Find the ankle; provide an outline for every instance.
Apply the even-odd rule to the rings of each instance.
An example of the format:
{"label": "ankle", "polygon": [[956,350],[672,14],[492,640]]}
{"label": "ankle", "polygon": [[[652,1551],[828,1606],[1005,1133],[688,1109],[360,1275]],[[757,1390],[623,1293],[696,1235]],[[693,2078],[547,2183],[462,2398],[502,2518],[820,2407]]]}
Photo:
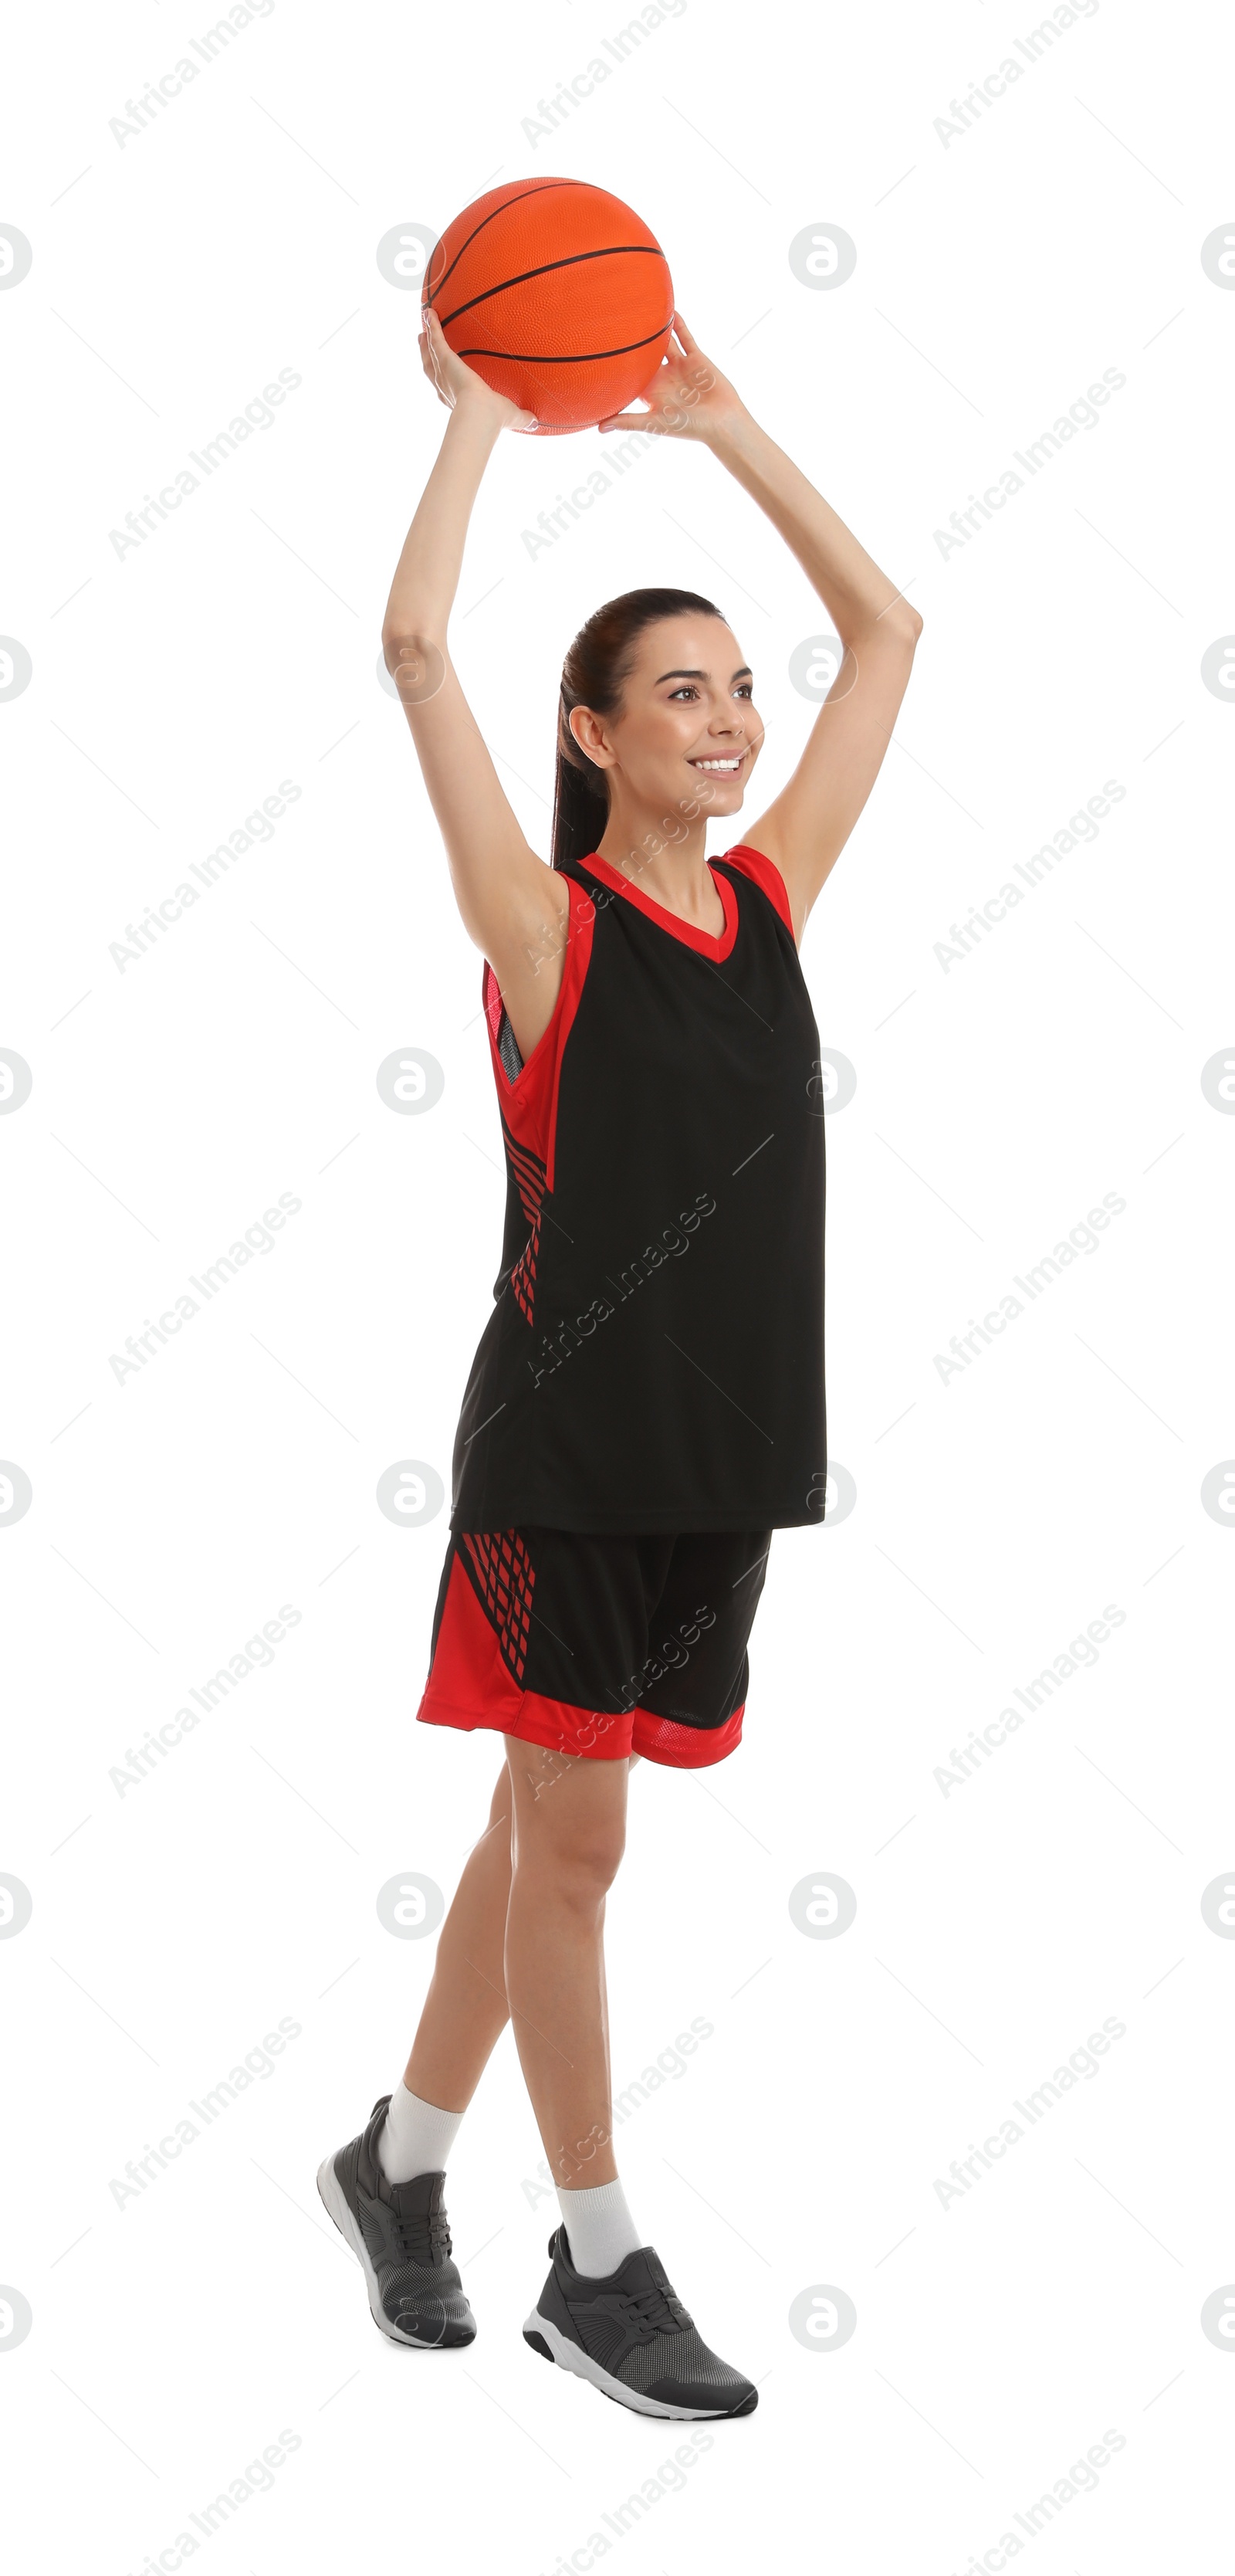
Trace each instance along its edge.
{"label": "ankle", "polygon": [[639,2249],[642,2242],[628,2207],[620,2180],[616,2178],[604,2184],[581,2190],[556,2186],[572,2269],[589,2277],[606,2278],[616,2271],[629,2254]]}
{"label": "ankle", "polygon": [[377,2137],[377,2154],[383,2177],[393,2186],[413,2180],[422,2173],[442,2171],[464,2115],[439,2108],[415,2095],[401,2079],[392,2092],[385,2121]]}

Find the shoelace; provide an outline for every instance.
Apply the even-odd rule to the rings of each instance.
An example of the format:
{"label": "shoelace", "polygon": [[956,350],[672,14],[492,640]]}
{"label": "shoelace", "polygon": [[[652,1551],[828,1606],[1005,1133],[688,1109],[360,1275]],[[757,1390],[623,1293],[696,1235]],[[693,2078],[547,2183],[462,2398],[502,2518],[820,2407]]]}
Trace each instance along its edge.
{"label": "shoelace", "polygon": [[392,2211],[401,2254],[404,2261],[415,2263],[420,2268],[434,2268],[452,2254],[452,2241],[448,2222],[444,2210],[426,2215],[401,2215]]}
{"label": "shoelace", "polygon": [[625,2294],[622,2302],[625,2319],[645,2341],[660,2332],[675,2333],[684,2329],[689,2322],[681,2303],[673,2292],[654,2286],[639,2293]]}

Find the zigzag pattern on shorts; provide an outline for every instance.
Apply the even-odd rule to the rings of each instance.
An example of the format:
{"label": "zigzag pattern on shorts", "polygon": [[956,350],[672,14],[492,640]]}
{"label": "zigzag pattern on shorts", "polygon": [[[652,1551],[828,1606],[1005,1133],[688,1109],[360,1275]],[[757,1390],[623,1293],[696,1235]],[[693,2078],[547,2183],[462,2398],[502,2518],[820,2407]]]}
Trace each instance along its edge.
{"label": "zigzag pattern on shorts", "polygon": [[531,1602],[536,1573],[521,1535],[514,1529],[502,1532],[460,1534],[480,1587],[489,1621],[496,1631],[504,1658],[516,1679],[522,1683],[530,1632]]}

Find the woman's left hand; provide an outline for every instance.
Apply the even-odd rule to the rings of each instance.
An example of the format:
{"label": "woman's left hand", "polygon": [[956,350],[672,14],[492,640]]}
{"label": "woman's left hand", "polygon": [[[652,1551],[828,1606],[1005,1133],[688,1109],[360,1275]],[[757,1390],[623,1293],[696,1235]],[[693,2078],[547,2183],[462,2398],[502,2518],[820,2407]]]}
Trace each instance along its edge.
{"label": "woman's left hand", "polygon": [[692,438],[706,443],[729,420],[744,408],[733,386],[699,348],[680,313],[674,311],[671,347],[639,397],[649,408],[644,412],[623,411],[598,423],[601,433],[622,429],[640,430],[652,435]]}

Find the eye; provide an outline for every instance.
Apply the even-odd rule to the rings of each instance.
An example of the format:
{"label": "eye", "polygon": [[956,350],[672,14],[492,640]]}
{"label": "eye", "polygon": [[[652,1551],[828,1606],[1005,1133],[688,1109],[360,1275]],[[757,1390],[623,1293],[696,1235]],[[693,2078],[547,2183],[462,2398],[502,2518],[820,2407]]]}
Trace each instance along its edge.
{"label": "eye", "polygon": [[670,702],[675,698],[687,695],[697,695],[694,683],[685,683],[670,693]]}

